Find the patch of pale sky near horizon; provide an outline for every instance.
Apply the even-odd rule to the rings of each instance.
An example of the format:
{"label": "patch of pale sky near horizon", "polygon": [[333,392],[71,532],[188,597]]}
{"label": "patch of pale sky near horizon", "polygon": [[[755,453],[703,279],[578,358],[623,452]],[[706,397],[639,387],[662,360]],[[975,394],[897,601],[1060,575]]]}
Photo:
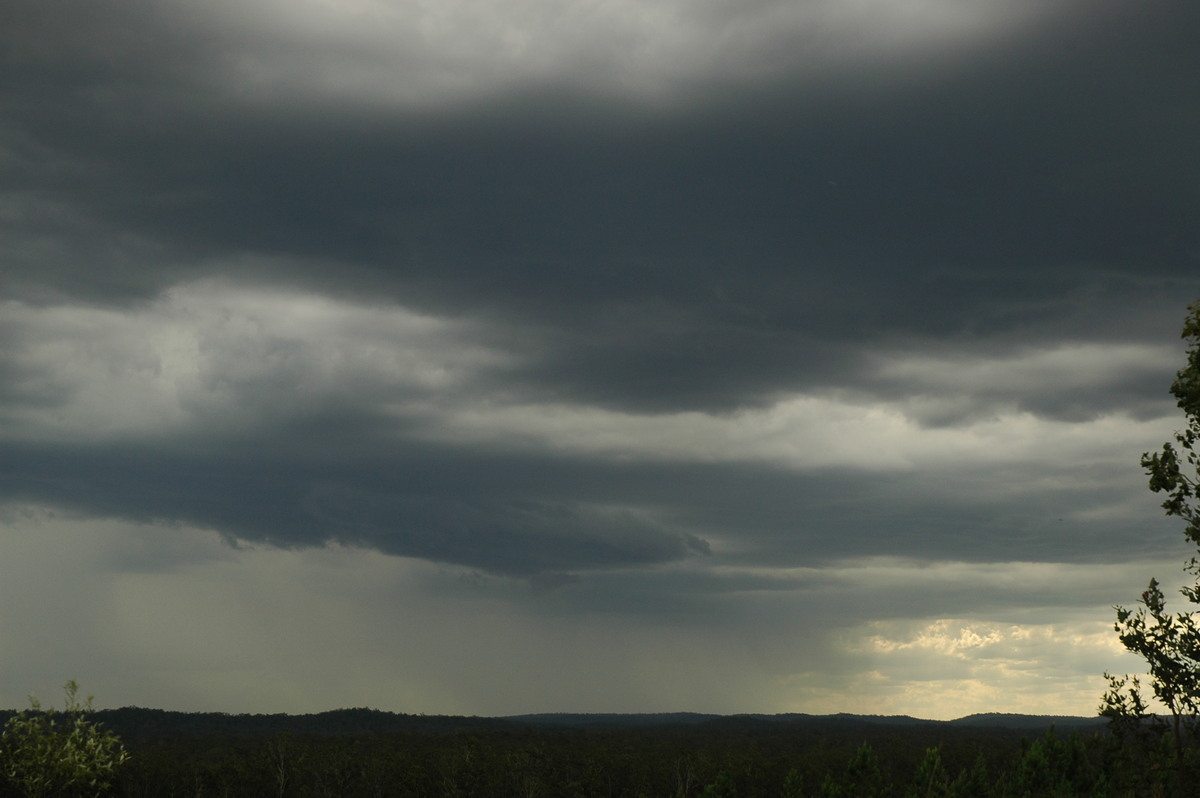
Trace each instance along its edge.
{"label": "patch of pale sky near horizon", "polygon": [[1002,711],[1015,713],[1093,715],[1105,686],[1103,672],[1136,672],[1143,663],[1123,649],[1113,630],[1111,619],[1078,613],[1076,617],[1047,623],[1007,623],[965,618],[944,618],[867,622],[839,634],[839,645],[857,661],[844,691],[855,711],[869,711],[854,696],[863,689],[872,697],[869,706],[885,706],[886,711],[947,720],[976,712]]}
{"label": "patch of pale sky near horizon", "polygon": [[639,414],[577,404],[530,402],[477,383],[533,356],[490,341],[483,326],[417,314],[398,306],[367,305],[296,291],[241,287],[221,281],[203,281],[174,287],[150,303],[124,310],[63,305],[37,308],[14,300],[0,305],[0,319],[6,327],[15,395],[0,417],[0,428],[16,440],[99,441],[159,436],[218,427],[226,432],[318,412],[328,405],[393,416],[399,425],[419,420],[415,434],[437,442],[466,445],[484,443],[620,459],[765,462],[802,469],[838,466],[883,470],[1060,460],[1082,465],[1113,462],[1119,452],[1132,463],[1149,442],[1169,436],[1175,421],[1110,414],[1077,421],[1046,418],[1009,406],[956,426],[926,427],[919,416],[924,405],[946,393],[968,402],[993,401],[996,388],[1032,393],[1088,389],[1157,363],[1169,375],[1175,348],[1119,344],[1070,345],[971,358],[900,353],[876,366],[881,379],[903,381],[905,392],[888,399],[826,391],[780,396],[770,407],[717,415],[698,412]]}
{"label": "patch of pale sky near horizon", "polygon": [[[1025,680],[998,678],[996,674],[981,674],[977,677],[918,681],[898,680],[879,670],[852,674],[839,684],[836,692],[821,686],[799,686],[794,688],[808,714],[833,714],[841,712],[876,715],[904,715],[933,720],[949,720],[973,714],[996,712],[1041,715],[1055,714],[1087,717],[1094,716],[1106,684],[1102,676],[1086,675],[1048,685],[1032,686]],[[805,674],[795,680],[803,683]]]}
{"label": "patch of pale sky near horizon", "polygon": [[894,61],[899,68],[934,57],[941,51],[973,52],[1011,36],[1064,6],[1063,2],[955,2],[947,0],[811,0],[807,2],[687,2],[683,0],[527,0],[501,3],[472,0],[369,2],[226,2],[173,7],[189,26],[209,30],[223,42],[220,68],[234,92],[274,102],[305,94],[405,106],[452,102],[524,85],[571,84],[663,102],[713,82],[722,85],[805,72],[824,80],[832,69],[852,69],[860,62]]}
{"label": "patch of pale sky near horizon", "polygon": [[894,559],[841,562],[826,571],[845,585],[823,593],[772,591],[762,603],[738,604],[702,623],[684,624],[634,613],[556,611],[557,591],[540,593],[509,579],[473,580],[470,572],[343,546],[285,551],[257,545],[234,550],[209,530],[72,516],[28,508],[10,508],[0,517],[7,550],[0,567],[0,630],[5,640],[0,706],[21,706],[27,693],[53,700],[62,681],[74,677],[105,706],[140,705],[173,709],[295,713],[358,705],[403,712],[486,714],[556,711],[866,712],[948,718],[979,711],[1091,714],[1099,700],[1100,674],[1137,666],[1114,641],[1108,607],[1046,606],[1037,613],[1006,618],[1001,610],[965,617],[948,607],[930,616],[874,618],[869,610],[839,616],[833,602],[855,593],[876,606],[899,585],[959,584],[999,598],[1054,581],[1070,603],[1076,585],[1106,586],[1116,600],[1135,596],[1147,573],[1178,571],[1178,562],[1086,565],[927,563]]}

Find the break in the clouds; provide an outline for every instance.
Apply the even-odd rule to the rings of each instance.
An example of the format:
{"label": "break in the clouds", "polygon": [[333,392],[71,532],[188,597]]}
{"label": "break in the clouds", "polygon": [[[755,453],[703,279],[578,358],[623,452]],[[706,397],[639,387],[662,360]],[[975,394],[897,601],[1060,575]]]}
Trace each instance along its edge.
{"label": "break in the clouds", "polygon": [[1111,609],[1187,555],[1178,531],[1160,517],[1136,464],[1180,423],[1166,390],[1183,357],[1177,330],[1199,288],[1196,10],[1183,3],[866,2],[726,3],[95,2],[79,6],[0,0],[0,230],[0,416],[5,586],[3,704],[74,675],[105,702],[238,710],[303,710],[366,704],[403,711],[492,713],[561,710],[868,711],[947,717],[981,710],[1091,712],[1101,672],[1129,667],[1107,632]]}

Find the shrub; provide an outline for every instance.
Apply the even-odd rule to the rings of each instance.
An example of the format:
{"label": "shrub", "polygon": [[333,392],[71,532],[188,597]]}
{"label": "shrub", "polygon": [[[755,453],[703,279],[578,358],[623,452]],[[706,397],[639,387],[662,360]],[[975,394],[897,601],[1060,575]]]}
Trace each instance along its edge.
{"label": "shrub", "polygon": [[87,719],[92,707],[92,696],[79,702],[77,685],[73,679],[63,686],[66,694],[64,711],[60,713],[51,708],[43,710],[37,700],[31,697],[31,708],[9,719],[0,735],[0,774],[11,789],[29,798],[68,798],[100,796],[109,790],[117,771],[129,757],[119,737]]}

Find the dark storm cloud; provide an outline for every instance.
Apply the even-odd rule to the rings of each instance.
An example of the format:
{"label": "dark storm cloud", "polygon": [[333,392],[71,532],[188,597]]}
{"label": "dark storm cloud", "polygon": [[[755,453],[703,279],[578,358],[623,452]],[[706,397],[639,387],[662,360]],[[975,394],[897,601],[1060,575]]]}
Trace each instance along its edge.
{"label": "dark storm cloud", "polygon": [[[482,373],[462,393],[664,414],[695,409],[720,414],[767,405],[785,391],[826,390],[898,403],[936,392],[943,402],[911,410],[928,427],[953,427],[1012,408],[1044,418],[1080,420],[1123,409],[1150,418],[1162,409],[1162,364],[1130,359],[1064,386],[1037,371],[998,385],[981,375],[942,376],[984,356],[1000,359],[1086,342],[1142,344],[1172,338],[1200,268],[1197,79],[1195,8],[1178,2],[1148,8],[1083,7],[991,49],[917,60],[913,68],[869,61],[811,69],[800,58],[751,83],[714,79],[667,108],[568,79],[506,85],[466,101],[407,105],[311,90],[305,61],[331,54],[270,51],[248,28],[214,26],[167,4],[88,3],[67,26],[51,3],[6,2],[0,87],[5,294],[30,305],[142,308],[172,287],[213,277],[293,287],[474,322],[493,346],[522,357]],[[250,376],[218,370],[211,381],[269,420],[234,442],[215,417],[166,442],[23,442],[6,450],[7,496],[128,518],[186,520],[243,539],[308,546],[339,538],[400,554],[520,575],[679,562],[733,537],[745,540],[755,564],[823,562],[868,554],[935,552],[943,558],[1076,561],[1128,550],[1120,523],[1056,522],[1056,496],[978,498],[977,486],[1009,476],[981,468],[960,505],[921,476],[731,464],[596,465],[585,455],[532,455],[420,441],[418,420],[388,416],[379,405],[419,395],[357,377],[285,426],[269,410],[306,387],[299,377],[314,361],[282,340],[242,353]],[[68,404],[71,390],[24,363],[3,364],[7,409]],[[889,374],[879,360],[932,352],[942,359]],[[1107,474],[1073,498],[1085,505],[1126,476]],[[247,63],[273,68],[266,90],[246,83]],[[1012,474],[1022,486],[1039,474]]]}
{"label": "dark storm cloud", "polygon": [[[413,451],[365,466],[361,464],[296,463],[225,449],[217,459],[190,452],[157,452],[135,447],[107,447],[99,451],[62,448],[32,452],[15,445],[4,455],[5,501],[43,503],[139,521],[175,521],[217,529],[234,539],[290,546],[322,545],[334,541],[369,546],[389,553],[519,575],[574,569],[643,566],[708,552],[705,541],[654,522],[653,514],[624,507],[590,503],[561,476],[555,480],[556,465],[462,455],[444,463],[445,453]],[[595,490],[598,497],[612,490]]]}
{"label": "dark storm cloud", "polygon": [[233,538],[291,547],[340,542],[369,546],[390,553],[516,575],[655,565],[720,552],[724,561],[749,567],[817,567],[852,558],[936,553],[936,558],[973,562],[1015,561],[1074,563],[1103,562],[1113,557],[1148,557],[1176,550],[1178,532],[1168,525],[1138,522],[1139,534],[1130,536],[1130,514],[1088,518],[1088,512],[1131,501],[1149,518],[1154,506],[1133,481],[1134,469],[1085,467],[1073,460],[1032,468],[958,467],[909,474],[831,468],[814,474],[747,464],[607,463],[568,457],[442,447],[409,442],[386,446],[359,440],[344,426],[330,430],[327,446],[318,427],[295,427],[277,440],[262,434],[175,441],[171,444],[8,446],[3,459],[5,501],[42,503],[144,522],[167,520],[216,529]]}
{"label": "dark storm cloud", "polygon": [[[1005,52],[943,65],[944,73],[906,81],[868,72],[814,87],[809,75],[783,73],[735,98],[726,93],[659,115],[607,98],[573,96],[570,85],[524,97],[517,89],[471,106],[417,112],[334,104],[281,85],[279,95],[240,100],[235,86],[221,83],[223,53],[248,46],[232,30],[216,41],[199,41],[178,15],[101,3],[91,26],[59,26],[42,5],[16,4],[33,22],[13,24],[5,93],[11,188],[78,224],[78,235],[137,259],[137,273],[111,275],[103,287],[87,279],[96,263],[31,260],[8,277],[102,298],[106,291],[155,291],[187,271],[212,269],[207,259],[247,251],[320,263],[305,278],[392,292],[406,300],[568,325],[571,318],[639,301],[678,309],[698,331],[715,327],[740,350],[761,349],[754,333],[824,330],[826,334],[957,333],[1074,286],[1080,270],[1168,280],[1195,259],[1200,242],[1185,233],[1196,204],[1195,119],[1184,104],[1196,77],[1183,5],[1160,17],[1137,10],[1082,30],[1074,18]],[[36,234],[37,204],[22,232]]]}

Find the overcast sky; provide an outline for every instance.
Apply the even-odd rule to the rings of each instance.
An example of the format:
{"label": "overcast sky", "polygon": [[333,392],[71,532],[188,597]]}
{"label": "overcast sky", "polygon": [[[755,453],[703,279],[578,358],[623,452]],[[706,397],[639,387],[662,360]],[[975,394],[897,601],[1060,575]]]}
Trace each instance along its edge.
{"label": "overcast sky", "polygon": [[1182,425],[1168,388],[1184,357],[1179,333],[1188,302],[1200,296],[1200,6],[1191,0],[325,0],[0,0],[0,706],[17,707],[75,677],[100,705],[236,712],[309,712],[357,705],[404,712],[497,715],[546,711],[856,712],[950,718],[981,711],[1093,714],[1105,672],[1137,669],[1112,633],[1112,603],[1133,603],[1151,576],[1179,584],[1188,546],[1147,489],[1137,460]]}

